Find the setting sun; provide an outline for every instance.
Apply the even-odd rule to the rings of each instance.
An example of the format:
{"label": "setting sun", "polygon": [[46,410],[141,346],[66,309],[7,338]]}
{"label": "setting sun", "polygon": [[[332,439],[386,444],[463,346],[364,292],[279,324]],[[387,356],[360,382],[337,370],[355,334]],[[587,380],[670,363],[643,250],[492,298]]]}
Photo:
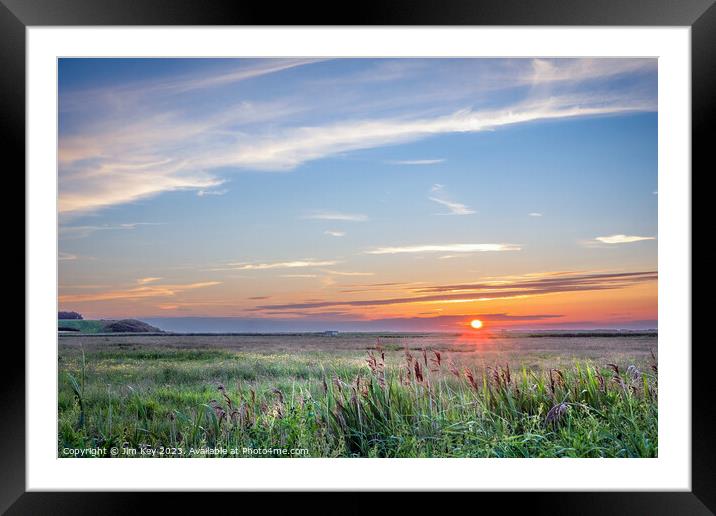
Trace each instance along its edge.
{"label": "setting sun", "polygon": [[472,328],[477,329],[479,329],[483,327],[483,324],[481,320],[477,319],[473,320],[472,320],[470,324]]}

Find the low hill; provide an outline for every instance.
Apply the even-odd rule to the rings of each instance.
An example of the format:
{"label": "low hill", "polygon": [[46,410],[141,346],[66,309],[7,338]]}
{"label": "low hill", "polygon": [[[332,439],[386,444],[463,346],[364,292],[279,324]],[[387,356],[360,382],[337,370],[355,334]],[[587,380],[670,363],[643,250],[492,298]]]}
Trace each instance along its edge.
{"label": "low hill", "polygon": [[131,319],[124,319],[122,320],[62,320],[58,321],[58,331],[86,333],[160,333],[163,331],[142,321]]}
{"label": "low hill", "polygon": [[111,321],[106,321],[109,323],[104,326],[104,331],[109,332],[132,333],[142,332],[145,333],[161,332],[161,330],[142,321],[131,319],[123,319],[125,320]]}

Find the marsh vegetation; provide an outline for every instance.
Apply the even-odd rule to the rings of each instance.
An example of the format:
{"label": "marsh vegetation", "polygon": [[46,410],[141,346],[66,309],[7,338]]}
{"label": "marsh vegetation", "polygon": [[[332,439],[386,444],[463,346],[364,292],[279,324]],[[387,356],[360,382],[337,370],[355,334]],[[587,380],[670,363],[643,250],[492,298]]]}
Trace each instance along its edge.
{"label": "marsh vegetation", "polygon": [[[198,456],[190,450],[237,449],[299,449],[311,457],[654,457],[658,455],[657,416],[658,383],[655,338],[607,339],[514,339],[513,343],[496,340],[476,344],[427,338],[284,338],[138,337],[61,337],[59,349],[58,456],[68,456],[66,449],[174,450],[169,456]],[[227,456],[209,451],[208,456]]]}

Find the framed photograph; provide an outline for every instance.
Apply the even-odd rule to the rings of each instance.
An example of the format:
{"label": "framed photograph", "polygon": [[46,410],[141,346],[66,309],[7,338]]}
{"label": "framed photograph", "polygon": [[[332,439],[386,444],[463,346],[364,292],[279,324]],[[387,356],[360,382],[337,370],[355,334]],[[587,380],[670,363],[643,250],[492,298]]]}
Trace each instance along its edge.
{"label": "framed photograph", "polygon": [[76,0],[57,2],[2,0],[3,129],[9,152],[26,171],[26,340],[7,362],[19,365],[4,378],[8,406],[3,428],[2,505],[11,514],[94,511],[98,503],[123,513],[140,504],[136,491],[423,491],[532,492],[509,501],[553,513],[712,514],[716,507],[706,351],[692,345],[691,266],[691,170],[705,166],[713,107],[716,10],[710,1],[634,4],[540,1],[528,12],[518,3],[450,2],[450,10],[414,3],[365,10],[353,20],[326,13],[319,25],[310,12],[277,14],[217,4],[209,10],[195,2],[151,2],[141,7]]}

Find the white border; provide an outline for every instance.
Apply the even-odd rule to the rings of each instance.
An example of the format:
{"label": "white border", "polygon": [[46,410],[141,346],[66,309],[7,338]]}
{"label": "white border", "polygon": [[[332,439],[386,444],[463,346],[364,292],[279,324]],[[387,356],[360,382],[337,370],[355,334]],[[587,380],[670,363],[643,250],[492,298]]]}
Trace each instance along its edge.
{"label": "white border", "polygon": [[[27,364],[27,490],[147,490],[322,489],[605,490],[690,490],[691,417],[690,372],[691,337],[690,332],[690,28],[682,28],[309,28],[50,28],[30,27],[27,33],[27,201],[28,245]],[[56,60],[58,56],[338,56],[659,56],[659,352],[660,358],[659,459],[337,459],[263,460],[167,459],[122,461],[57,459],[56,409],[56,258]]]}

